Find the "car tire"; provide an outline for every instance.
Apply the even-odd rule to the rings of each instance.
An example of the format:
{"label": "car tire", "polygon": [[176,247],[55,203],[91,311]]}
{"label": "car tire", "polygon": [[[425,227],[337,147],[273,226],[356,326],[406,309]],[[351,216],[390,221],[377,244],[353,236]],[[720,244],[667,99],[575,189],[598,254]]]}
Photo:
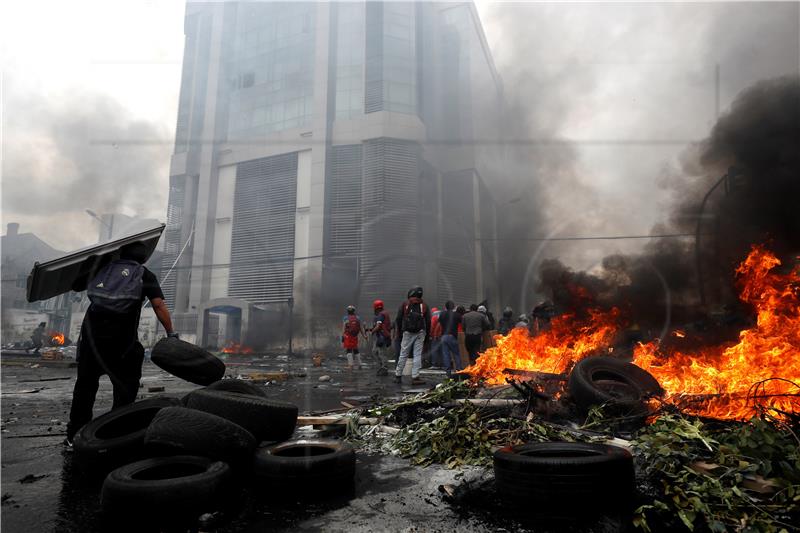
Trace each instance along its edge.
{"label": "car tire", "polygon": [[633,364],[609,357],[591,357],[579,361],[572,370],[568,382],[568,390],[576,405],[583,410],[587,410],[596,405],[607,405],[613,413],[637,415],[646,414],[648,410],[645,401],[650,398],[662,395],[663,391],[658,382],[651,374]]}
{"label": "car tire", "polygon": [[267,398],[266,393],[264,389],[240,379],[221,379],[207,386],[205,390],[214,390],[240,393],[258,397]]}
{"label": "car tire", "polygon": [[183,407],[170,407],[160,411],[152,421],[145,434],[145,446],[153,450],[174,451],[187,454],[205,456],[215,460],[223,461],[233,466],[243,465],[252,454],[256,446],[255,438],[247,430],[224,418],[208,413]]}
{"label": "car tire", "polygon": [[151,361],[165,371],[175,376],[195,384],[207,386],[217,381],[224,377],[225,369],[224,362],[207,351],[190,343],[174,338],[164,338],[155,345],[151,352]]}
{"label": "car tire", "polygon": [[496,486],[503,501],[533,505],[542,510],[575,509],[602,511],[622,508],[631,504],[634,486],[634,468],[630,451],[620,447],[602,444],[558,442],[544,442],[505,447],[495,452],[493,458]]}
{"label": "car tire", "polygon": [[226,463],[196,456],[174,456],[147,459],[124,466],[113,471],[106,477],[101,490],[100,502],[106,525],[115,529],[140,530],[148,525],[159,528],[184,526],[192,528],[201,514],[221,509],[231,484],[231,470]]}
{"label": "car tire", "polygon": [[75,436],[73,443],[73,449],[78,460],[97,467],[113,467],[145,457],[144,443],[146,430],[155,416],[163,409],[179,405],[179,399],[164,397],[155,397],[130,404],[101,415],[81,428]]}
{"label": "car tire", "polygon": [[295,497],[328,497],[342,494],[352,489],[354,484],[356,457],[353,447],[341,441],[322,439],[289,441],[258,449],[253,458],[252,470],[257,487],[272,492],[279,491],[286,496]]}
{"label": "car tire", "polygon": [[236,392],[201,389],[191,392],[186,398],[185,405],[190,408],[210,413],[227,419],[246,429],[254,435],[258,442],[265,441],[283,441],[291,437],[296,425],[298,410],[297,406],[293,404]]}

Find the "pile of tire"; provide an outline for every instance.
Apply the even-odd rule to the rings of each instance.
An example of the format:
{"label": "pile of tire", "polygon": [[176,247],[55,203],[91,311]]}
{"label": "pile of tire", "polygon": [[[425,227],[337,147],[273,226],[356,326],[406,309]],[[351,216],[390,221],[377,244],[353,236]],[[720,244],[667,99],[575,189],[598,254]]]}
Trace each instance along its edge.
{"label": "pile of tire", "polygon": [[306,491],[307,487],[352,487],[355,473],[355,452],[349,445],[333,440],[289,440],[294,433],[298,412],[296,405],[267,398],[263,389],[241,380],[224,379],[192,392],[181,399],[164,397],[151,398],[111,411],[90,422],[79,431],[74,440],[75,462],[85,466],[85,472],[105,475],[99,499],[104,521],[113,521],[113,529],[145,530],[195,527],[200,515],[226,510],[244,486],[292,497],[325,496],[322,492]]}

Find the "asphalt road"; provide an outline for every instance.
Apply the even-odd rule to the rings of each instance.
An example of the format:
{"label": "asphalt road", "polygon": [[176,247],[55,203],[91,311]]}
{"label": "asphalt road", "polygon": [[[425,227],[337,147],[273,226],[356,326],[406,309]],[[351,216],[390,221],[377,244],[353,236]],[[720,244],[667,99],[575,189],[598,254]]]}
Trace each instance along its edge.
{"label": "asphalt road", "polygon": [[[4,354],[2,364],[2,531],[9,532],[69,531],[91,532],[104,530],[99,520],[98,486],[81,478],[72,468],[72,454],[64,451],[63,442],[75,372],[66,362],[46,362]],[[434,466],[423,469],[411,466],[406,459],[389,456],[366,455],[359,453],[357,463],[355,493],[345,498],[311,505],[264,501],[245,496],[238,508],[210,529],[218,531],[454,531],[498,531],[498,520],[490,516],[473,516],[443,502],[438,486],[458,483],[456,471]],[[304,359],[275,356],[247,361],[231,359],[227,361],[227,373],[232,375],[271,371],[287,371],[291,377],[285,381],[263,385],[269,396],[297,403],[302,415],[340,408],[342,400],[352,404],[367,403],[372,396],[401,396],[406,385],[396,386],[390,377],[376,377],[372,369],[350,372],[344,369],[342,360],[330,359],[317,369]],[[180,396],[197,387],[165,373],[147,361],[144,366],[140,399],[166,394]],[[111,384],[103,377],[95,406],[96,416],[108,410],[112,401]],[[478,479],[487,474],[482,469],[467,470],[468,475]],[[426,377],[432,386],[442,378],[439,374]],[[164,387],[164,392],[147,392],[151,387]],[[331,381],[320,382],[321,375],[331,375]]]}

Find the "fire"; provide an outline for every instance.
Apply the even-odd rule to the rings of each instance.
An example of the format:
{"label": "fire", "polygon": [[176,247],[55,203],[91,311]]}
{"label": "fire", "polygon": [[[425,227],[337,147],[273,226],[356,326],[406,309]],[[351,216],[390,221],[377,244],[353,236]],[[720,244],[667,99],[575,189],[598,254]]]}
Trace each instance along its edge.
{"label": "fire", "polygon": [[[762,246],[754,246],[747,257],[736,270],[740,299],[753,307],[756,312],[756,326],[740,331],[738,341],[730,345],[690,350],[681,347],[670,348],[655,342],[640,344],[634,350],[634,363],[652,374],[666,391],[666,398],[687,413],[714,418],[744,420],[753,416],[763,407],[771,408],[771,413],[779,417],[788,412],[800,414],[800,266],[788,274],[776,272],[781,260]],[[549,329],[532,338],[524,328],[514,329],[508,336],[495,336],[496,346],[488,349],[465,372],[490,384],[501,384],[505,382],[504,369],[513,369],[555,373],[567,373],[575,362],[589,356],[610,353],[622,323],[619,310],[603,311],[590,308],[585,318],[568,315],[554,318]],[[684,331],[676,330],[671,335],[684,342],[687,336]]]}
{"label": "fire", "polygon": [[552,319],[550,328],[533,337],[529,335],[528,330],[524,328],[515,328],[506,336],[495,336],[496,346],[489,348],[479,356],[475,364],[463,371],[477,378],[484,378],[488,384],[505,384],[504,369],[528,370],[551,373],[561,373],[567,371],[575,362],[588,356],[607,352],[620,328],[620,314],[618,310],[603,311],[596,309],[588,309],[586,318],[579,318],[574,315],[563,315]]}
{"label": "fire", "polygon": [[50,335],[51,341],[51,345],[56,346],[60,346],[64,345],[65,341],[65,334],[58,332],[51,332]]}
{"label": "fire", "polygon": [[[754,246],[748,256],[736,270],[740,289],[740,299],[753,306],[757,314],[756,326],[740,331],[738,342],[728,347],[720,346],[686,353],[679,351],[663,353],[656,342],[641,345],[635,350],[634,363],[653,374],[668,394],[668,399],[684,407],[685,412],[722,419],[747,419],[757,413],[751,393],[757,392],[761,401],[773,408],[786,412],[800,412],[800,392],[792,382],[800,384],[800,268],[786,275],[772,271],[782,263],[775,255],[761,246]],[[756,385],[773,378],[783,379],[767,382],[756,391],[750,389]]]}
{"label": "fire", "polygon": [[251,348],[233,341],[230,341],[228,345],[221,350],[222,353],[233,354],[253,354],[253,349]]}

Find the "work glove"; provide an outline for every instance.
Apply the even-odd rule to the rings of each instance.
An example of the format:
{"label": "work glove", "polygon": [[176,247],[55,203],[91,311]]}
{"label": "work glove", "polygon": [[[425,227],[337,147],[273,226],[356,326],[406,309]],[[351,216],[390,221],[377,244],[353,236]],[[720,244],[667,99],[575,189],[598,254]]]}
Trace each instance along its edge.
{"label": "work glove", "polygon": [[172,338],[179,339],[179,334],[176,332],[171,332],[167,334],[168,339],[169,338]]}

